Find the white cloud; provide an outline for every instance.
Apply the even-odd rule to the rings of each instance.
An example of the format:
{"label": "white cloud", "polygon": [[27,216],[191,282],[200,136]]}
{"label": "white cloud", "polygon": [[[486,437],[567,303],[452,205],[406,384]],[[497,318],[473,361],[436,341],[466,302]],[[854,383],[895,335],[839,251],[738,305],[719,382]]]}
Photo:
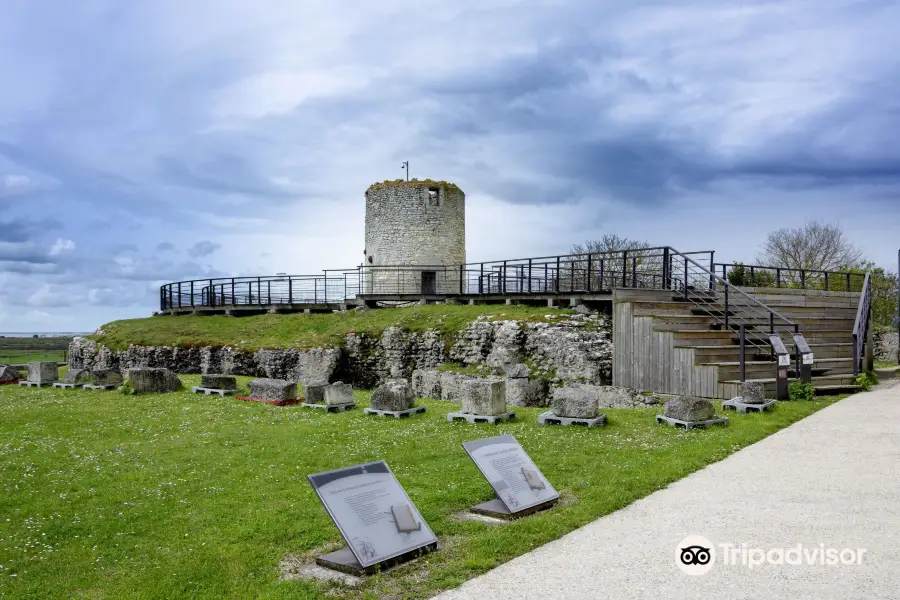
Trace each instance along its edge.
{"label": "white cloud", "polygon": [[49,251],[49,256],[58,256],[62,254],[74,251],[76,247],[76,245],[74,241],[68,239],[58,238],[51,247]]}

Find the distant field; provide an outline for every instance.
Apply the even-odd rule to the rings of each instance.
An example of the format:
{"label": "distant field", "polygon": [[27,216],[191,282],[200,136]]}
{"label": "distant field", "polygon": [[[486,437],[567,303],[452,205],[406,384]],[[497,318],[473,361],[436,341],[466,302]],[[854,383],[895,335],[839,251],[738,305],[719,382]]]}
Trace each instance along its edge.
{"label": "distant field", "polygon": [[62,362],[67,359],[68,346],[72,339],[71,337],[51,337],[33,338],[5,337],[0,339],[0,364],[21,364],[33,361],[53,361]]}

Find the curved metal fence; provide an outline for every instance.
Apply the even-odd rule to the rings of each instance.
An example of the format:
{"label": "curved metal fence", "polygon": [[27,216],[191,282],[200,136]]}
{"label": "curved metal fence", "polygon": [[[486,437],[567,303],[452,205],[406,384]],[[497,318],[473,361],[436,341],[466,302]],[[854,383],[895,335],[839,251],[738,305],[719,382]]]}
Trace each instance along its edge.
{"label": "curved metal fence", "polygon": [[[316,275],[284,275],[199,279],[168,283],[160,287],[160,307],[162,311],[185,308],[296,305],[334,305],[356,298],[409,299],[421,297],[544,295],[548,294],[603,293],[618,288],[716,290],[716,280],[730,280],[733,285],[859,290],[864,274],[851,273],[809,272],[748,265],[714,263],[714,251],[680,253],[668,246],[630,250],[549,256],[453,265],[362,265],[349,269],[326,270]],[[708,265],[703,272],[682,273],[683,258],[688,256],[695,265]]]}

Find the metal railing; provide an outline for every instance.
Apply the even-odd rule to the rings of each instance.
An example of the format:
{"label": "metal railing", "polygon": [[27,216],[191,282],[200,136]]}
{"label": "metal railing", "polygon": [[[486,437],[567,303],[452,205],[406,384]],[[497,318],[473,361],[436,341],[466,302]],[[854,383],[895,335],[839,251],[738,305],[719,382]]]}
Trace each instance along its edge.
{"label": "metal railing", "polygon": [[852,335],[853,343],[853,357],[854,375],[858,375],[861,369],[861,364],[863,356],[863,352],[870,324],[871,304],[871,288],[870,273],[866,272],[863,287],[859,302]]}
{"label": "metal railing", "polygon": [[771,267],[738,263],[716,263],[715,268],[722,278],[726,278],[734,284],[744,287],[765,287],[807,289],[831,291],[860,291],[864,276],[861,272],[833,271]]}
{"label": "metal railing", "polygon": [[[200,279],[169,283],[160,287],[160,306],[163,311],[178,308],[307,304],[333,304],[360,297],[392,297],[494,295],[605,293],[617,288],[665,289],[669,281],[670,248],[661,247],[631,250],[537,257],[456,265],[363,265],[350,269],[328,270],[319,275],[286,275]],[[713,252],[688,253],[706,260],[713,266]]]}
{"label": "metal railing", "polygon": [[673,278],[673,285],[669,288],[680,292],[679,296],[685,301],[692,303],[700,312],[713,318],[716,324],[725,330],[737,332],[740,350],[739,355],[740,380],[744,382],[746,374],[746,357],[748,347],[754,349],[756,355],[763,355],[774,361],[770,336],[784,330],[799,332],[799,326],[756,298],[746,293],[726,279],[685,255],[670,248],[672,260],[669,270]]}

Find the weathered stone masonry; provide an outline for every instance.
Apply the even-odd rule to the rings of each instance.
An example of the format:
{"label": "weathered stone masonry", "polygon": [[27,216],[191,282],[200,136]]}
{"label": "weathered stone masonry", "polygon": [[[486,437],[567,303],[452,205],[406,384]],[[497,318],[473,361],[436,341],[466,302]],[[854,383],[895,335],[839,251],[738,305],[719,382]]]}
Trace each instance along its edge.
{"label": "weathered stone masonry", "polygon": [[69,349],[69,367],[75,368],[124,370],[133,367],[165,367],[179,373],[220,373],[295,380],[306,383],[325,383],[339,380],[352,383],[356,387],[371,388],[389,378],[411,378],[414,370],[432,368],[449,361],[465,364],[503,368],[515,363],[527,363],[533,376],[556,382],[575,381],[603,385],[610,384],[612,348],[610,319],[604,315],[562,316],[554,323],[510,321],[497,321],[487,318],[477,319],[448,342],[437,331],[409,332],[396,327],[387,328],[380,336],[346,334],[341,348],[295,349],[265,349],[251,352],[238,349],[209,347],[184,349],[161,346],[131,346],[126,350],[114,352],[86,338],[75,338]]}
{"label": "weathered stone masonry", "polygon": [[465,195],[457,186],[440,182],[392,181],[372,185],[366,192],[365,241],[366,293],[396,293],[423,294],[423,271],[435,271],[435,293],[458,293],[460,280],[458,270],[424,269],[420,270],[378,270],[379,266],[389,265],[430,266],[457,266],[465,263]]}

